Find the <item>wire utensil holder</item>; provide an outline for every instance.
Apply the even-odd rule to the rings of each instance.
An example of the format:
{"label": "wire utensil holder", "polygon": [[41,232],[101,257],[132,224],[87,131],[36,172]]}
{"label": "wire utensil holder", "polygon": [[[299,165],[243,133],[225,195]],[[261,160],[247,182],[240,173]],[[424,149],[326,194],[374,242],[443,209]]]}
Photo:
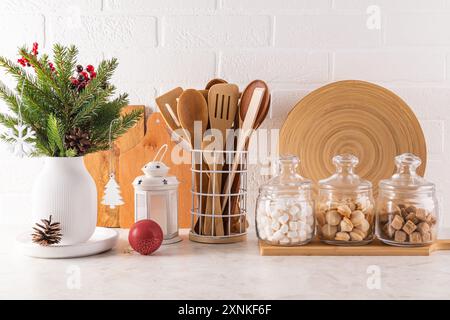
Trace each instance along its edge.
{"label": "wire utensil holder", "polygon": [[[248,160],[248,151],[220,150],[201,150],[195,149],[191,151],[191,164],[192,182],[191,192],[192,196],[191,217],[191,230],[189,236],[190,240],[205,243],[232,243],[246,240],[247,226],[247,182]],[[230,184],[229,190],[223,190],[224,183],[231,172],[233,161],[237,160],[239,164],[236,173],[234,183]],[[218,234],[217,223],[223,223],[223,234]],[[227,205],[222,212],[221,204],[226,200]],[[210,210],[207,210],[208,199],[210,202]],[[208,189],[208,182],[213,183]],[[217,166],[221,170],[214,170]],[[209,231],[204,233],[206,227]],[[222,164],[219,166],[215,165],[218,163]],[[216,208],[220,202],[219,208]]]}

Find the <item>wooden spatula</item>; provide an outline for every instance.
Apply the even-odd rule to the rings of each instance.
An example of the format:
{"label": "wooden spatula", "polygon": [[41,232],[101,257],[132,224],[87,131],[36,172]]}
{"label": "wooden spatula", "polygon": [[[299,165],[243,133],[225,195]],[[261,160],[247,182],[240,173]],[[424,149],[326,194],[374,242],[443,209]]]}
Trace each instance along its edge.
{"label": "wooden spatula", "polygon": [[[264,81],[260,80],[255,80],[250,82],[244,90],[241,96],[238,115],[239,119],[238,127],[242,127],[244,121],[248,112],[253,93],[256,88],[261,88],[265,89],[260,106],[253,125],[254,130],[258,129],[267,116],[270,106],[270,92],[268,86]],[[230,207],[225,209],[224,214],[229,212],[232,214],[236,213],[239,197],[235,196],[236,197],[232,197]],[[231,189],[231,193],[235,194],[239,192],[240,186],[240,177],[237,173],[234,178]],[[248,149],[249,140],[247,140],[244,150]],[[233,220],[239,219],[236,216]]]}
{"label": "wooden spatula", "polygon": [[177,100],[183,92],[183,90],[181,87],[177,87],[162,95],[156,98],[155,100],[161,114],[168,127],[173,131],[181,128],[178,116],[177,109]]}
{"label": "wooden spatula", "polygon": [[[230,173],[227,178],[223,191],[225,193],[230,193],[232,183],[234,179],[237,169],[239,165],[240,156],[239,152],[242,152],[245,148],[246,143],[252,132],[261,104],[266,89],[262,88],[255,88],[252,95],[248,109],[247,113],[243,122],[240,134],[238,138],[236,149],[236,153],[231,169]],[[224,210],[226,206],[228,198],[226,197],[222,203],[222,210]]]}
{"label": "wooden spatula", "polygon": [[[226,141],[226,134],[228,129],[231,129],[233,124],[238,107],[239,89],[235,84],[215,84],[210,89],[208,93],[208,107],[210,127],[212,129],[216,129],[221,135],[220,137],[216,137],[216,139],[222,139],[222,149],[223,151]],[[209,182],[210,183],[209,190],[217,190],[216,193],[220,193],[222,184],[222,175],[219,173],[215,173],[210,176]],[[214,217],[215,235],[219,236],[224,235],[222,218]],[[208,204],[208,202],[214,201],[214,207],[216,207],[215,203],[219,203],[218,215],[221,216],[221,207],[220,196],[215,196],[213,200],[208,196],[207,206],[213,207],[211,203]],[[216,158],[213,165],[214,171],[221,171],[223,167],[223,159],[218,159]],[[211,234],[210,224],[205,223],[204,234]],[[211,164],[208,165],[211,169]]]}

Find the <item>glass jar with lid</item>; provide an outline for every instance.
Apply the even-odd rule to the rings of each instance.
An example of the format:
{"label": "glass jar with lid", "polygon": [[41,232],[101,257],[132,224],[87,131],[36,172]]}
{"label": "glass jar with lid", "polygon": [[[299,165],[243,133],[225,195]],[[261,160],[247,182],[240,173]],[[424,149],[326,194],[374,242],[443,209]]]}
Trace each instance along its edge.
{"label": "glass jar with lid", "polygon": [[316,211],[317,229],[318,236],[320,240],[326,243],[336,245],[362,245],[370,243],[374,237],[374,227],[375,223],[374,204],[371,182],[363,179],[355,173],[355,168],[359,162],[356,156],[349,154],[336,155],[332,160],[336,168],[336,172],[331,176],[323,180],[319,181],[319,192]]}
{"label": "glass jar with lid", "polygon": [[263,241],[272,245],[289,246],[302,245],[311,241],[314,235],[315,226],[314,211],[314,203],[312,195],[312,182],[299,175],[296,171],[299,161],[297,157],[289,155],[280,157],[278,169],[278,175],[274,177],[265,184],[260,187],[256,208],[256,229],[258,238]]}
{"label": "glass jar with lid", "polygon": [[397,168],[396,173],[389,179],[380,181],[379,186],[379,193],[376,206],[377,218],[377,236],[384,242],[391,245],[404,246],[421,246],[430,244],[437,238],[438,222],[438,206],[435,194],[435,185],[417,174],[416,170],[421,164],[420,158],[410,153],[406,153],[396,157],[395,161]]}

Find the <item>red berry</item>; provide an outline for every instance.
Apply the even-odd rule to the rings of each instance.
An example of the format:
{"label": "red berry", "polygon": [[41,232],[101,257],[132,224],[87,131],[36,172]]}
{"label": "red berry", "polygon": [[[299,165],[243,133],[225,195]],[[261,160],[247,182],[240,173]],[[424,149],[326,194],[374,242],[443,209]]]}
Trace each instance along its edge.
{"label": "red berry", "polygon": [[49,62],[48,65],[51,71],[54,72],[55,71],[55,67],[54,67],[53,63]]}
{"label": "red berry", "polygon": [[35,42],[34,41],[32,51],[33,55],[37,55],[38,53],[38,44],[39,43]]}
{"label": "red berry", "polygon": [[79,73],[83,71],[83,66],[82,65],[77,65],[76,67],[78,73],[79,71]]}
{"label": "red berry", "polygon": [[79,82],[76,78],[72,77],[71,76],[70,80],[73,85],[78,85],[79,83]]}
{"label": "red berry", "polygon": [[95,71],[92,71],[90,74],[91,79],[95,78],[97,74],[96,73]]}
{"label": "red berry", "polygon": [[88,80],[89,78],[89,76],[87,72],[83,71],[82,73],[81,71],[81,75],[85,78],[84,79]]}
{"label": "red berry", "polygon": [[86,68],[87,72],[91,73],[94,72],[94,67],[91,65],[87,65]]}
{"label": "red berry", "polygon": [[25,66],[29,66],[27,67],[31,66],[31,65],[27,59],[23,57],[19,59],[16,61],[20,64],[25,67]]}

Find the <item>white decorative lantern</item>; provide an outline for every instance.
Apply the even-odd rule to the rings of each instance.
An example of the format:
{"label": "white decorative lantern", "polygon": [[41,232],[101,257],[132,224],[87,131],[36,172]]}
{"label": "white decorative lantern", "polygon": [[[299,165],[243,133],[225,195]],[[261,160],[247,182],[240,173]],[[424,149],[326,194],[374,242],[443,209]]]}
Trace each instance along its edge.
{"label": "white decorative lantern", "polygon": [[169,168],[162,162],[153,160],[145,165],[142,169],[144,175],[136,178],[133,183],[135,194],[135,222],[144,219],[151,219],[157,222],[163,230],[164,239],[162,244],[169,244],[181,241],[178,234],[178,188],[179,182],[175,176],[168,176]]}

